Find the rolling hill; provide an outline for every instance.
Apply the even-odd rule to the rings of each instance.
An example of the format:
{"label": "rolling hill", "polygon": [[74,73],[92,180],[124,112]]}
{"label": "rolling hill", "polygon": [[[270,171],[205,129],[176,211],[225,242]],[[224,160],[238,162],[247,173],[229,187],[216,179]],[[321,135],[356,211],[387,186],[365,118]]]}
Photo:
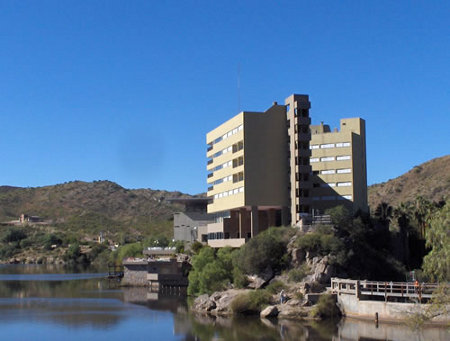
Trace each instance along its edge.
{"label": "rolling hill", "polygon": [[174,231],[165,231],[170,227],[173,213],[181,209],[181,207],[168,202],[167,198],[180,198],[192,196],[178,192],[170,192],[161,190],[141,189],[126,189],[111,181],[98,181],[90,182],[75,181],[51,186],[31,188],[25,188],[6,186],[0,186],[0,222],[17,219],[22,213],[41,217],[51,225],[57,226],[62,229],[84,232],[88,234],[103,231],[108,231],[112,233],[123,232],[135,232],[147,235],[152,232],[165,235],[169,238]]}
{"label": "rolling hill", "polygon": [[372,210],[381,202],[389,203],[392,206],[396,206],[402,202],[413,201],[417,196],[421,196],[431,201],[439,201],[450,196],[450,154],[442,157],[436,158],[415,167],[406,173],[396,178],[383,183],[371,185],[368,189],[369,204]]}

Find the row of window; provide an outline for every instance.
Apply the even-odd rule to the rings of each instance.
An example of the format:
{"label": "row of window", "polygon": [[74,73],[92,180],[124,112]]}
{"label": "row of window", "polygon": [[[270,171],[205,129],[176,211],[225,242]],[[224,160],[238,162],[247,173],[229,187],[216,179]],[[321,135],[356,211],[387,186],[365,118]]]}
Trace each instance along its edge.
{"label": "row of window", "polygon": [[244,192],[244,187],[242,186],[243,187],[236,188],[232,190],[227,191],[215,194],[214,197],[214,199],[225,197],[233,195]]}
{"label": "row of window", "polygon": [[352,195],[345,195],[341,196],[324,196],[320,197],[316,196],[311,198],[315,201],[320,200],[328,201],[329,200],[335,201],[333,200],[352,200]]}
{"label": "row of window", "polygon": [[226,139],[231,136],[243,130],[243,126],[242,124],[237,127],[229,131],[222,136],[213,141],[213,145],[214,144]]}
{"label": "row of window", "polygon": [[230,147],[225,148],[222,150],[216,153],[212,156],[214,158],[232,151],[232,146],[228,146]]}
{"label": "row of window", "polygon": [[244,178],[243,172],[238,172],[240,173],[233,174],[217,180],[209,184],[213,185],[217,185],[220,184],[224,182],[233,181],[233,183],[235,183],[243,180]]}
{"label": "row of window", "polygon": [[347,168],[345,169],[340,169],[334,170],[336,169],[322,170],[321,169],[320,174],[325,174],[323,175],[330,174],[340,174],[351,173],[351,169]]}
{"label": "row of window", "polygon": [[341,143],[334,143],[322,144],[310,145],[310,149],[322,149],[335,148],[350,147],[352,143],[348,142],[343,142]]}
{"label": "row of window", "polygon": [[351,156],[347,155],[341,155],[343,156],[339,156],[333,157],[335,156],[330,156],[318,158],[319,157],[311,158],[310,157],[310,162],[312,163],[316,162],[320,162],[339,161],[350,160],[351,158]]}

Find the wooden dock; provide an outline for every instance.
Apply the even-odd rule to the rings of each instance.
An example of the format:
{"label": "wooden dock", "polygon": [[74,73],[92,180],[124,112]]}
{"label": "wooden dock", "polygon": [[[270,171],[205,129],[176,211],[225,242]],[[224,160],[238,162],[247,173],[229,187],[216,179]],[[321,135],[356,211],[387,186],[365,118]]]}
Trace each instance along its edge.
{"label": "wooden dock", "polygon": [[387,302],[391,298],[404,298],[413,301],[422,301],[422,299],[428,300],[431,299],[433,291],[437,289],[438,285],[434,283],[399,282],[385,282],[377,281],[353,280],[333,278],[331,282],[331,288],[333,293],[340,294],[346,294],[355,295],[359,297],[363,296],[370,299],[371,296],[384,297]]}

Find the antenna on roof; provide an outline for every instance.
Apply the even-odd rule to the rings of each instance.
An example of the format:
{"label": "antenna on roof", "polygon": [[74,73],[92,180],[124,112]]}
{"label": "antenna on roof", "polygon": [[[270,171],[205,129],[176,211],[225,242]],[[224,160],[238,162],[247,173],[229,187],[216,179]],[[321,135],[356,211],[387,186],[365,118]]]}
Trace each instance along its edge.
{"label": "antenna on roof", "polygon": [[237,80],[238,100],[238,114],[241,110],[240,109],[240,102],[241,100],[240,95],[241,97],[240,92],[240,64],[238,61],[238,69]]}

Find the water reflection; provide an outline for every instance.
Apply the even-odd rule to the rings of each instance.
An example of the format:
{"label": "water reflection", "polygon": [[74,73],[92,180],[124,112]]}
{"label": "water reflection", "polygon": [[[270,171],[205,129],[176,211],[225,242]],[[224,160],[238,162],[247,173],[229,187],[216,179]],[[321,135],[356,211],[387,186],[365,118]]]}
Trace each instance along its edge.
{"label": "water reflection", "polygon": [[[40,339],[44,340],[62,338],[66,341],[83,339],[95,341],[116,339],[151,340],[287,340],[400,340],[450,340],[447,330],[440,328],[426,328],[417,333],[402,325],[389,325],[381,324],[377,327],[373,322],[366,322],[346,320],[323,323],[301,323],[297,321],[260,319],[256,317],[240,316],[231,319],[209,317],[190,313],[184,296],[167,293],[153,293],[144,288],[119,288],[116,282],[111,282],[91,273],[57,267],[51,269],[40,266],[0,266],[0,326],[3,335],[7,335],[9,340]],[[61,275],[50,280],[46,279],[45,274],[52,271]],[[19,274],[27,274],[27,280],[19,280]],[[1,281],[2,276],[9,276],[7,280]]]}

